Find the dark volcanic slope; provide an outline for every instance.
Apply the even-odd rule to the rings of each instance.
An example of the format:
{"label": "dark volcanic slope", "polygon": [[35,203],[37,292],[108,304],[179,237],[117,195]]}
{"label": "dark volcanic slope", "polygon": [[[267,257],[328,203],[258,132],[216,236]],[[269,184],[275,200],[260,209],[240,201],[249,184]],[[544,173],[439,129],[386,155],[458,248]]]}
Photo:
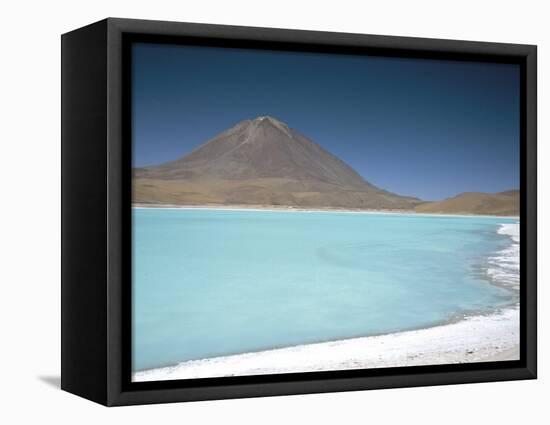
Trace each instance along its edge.
{"label": "dark volcanic slope", "polygon": [[252,121],[248,120],[241,122],[234,127],[223,132],[208,142],[202,145],[183,158],[154,167],[138,170],[135,176],[166,179],[213,178],[235,180],[275,177],[282,177],[302,181],[317,181],[339,185],[363,187],[368,184],[349,166],[313,142],[288,127],[283,123],[270,117],[261,117]]}
{"label": "dark volcanic slope", "polygon": [[246,120],[225,131],[182,158],[153,167],[134,169],[134,201],[183,204],[203,203],[224,204],[253,204],[363,208],[412,208],[422,202],[415,198],[399,196],[380,189],[366,181],[349,166],[314,142],[272,117],[260,117],[253,120]]}

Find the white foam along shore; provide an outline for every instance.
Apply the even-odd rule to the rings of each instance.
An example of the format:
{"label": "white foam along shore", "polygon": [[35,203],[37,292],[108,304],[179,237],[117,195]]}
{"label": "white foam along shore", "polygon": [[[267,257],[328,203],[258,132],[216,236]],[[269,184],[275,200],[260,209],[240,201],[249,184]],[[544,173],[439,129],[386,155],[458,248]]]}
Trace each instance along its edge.
{"label": "white foam along shore", "polygon": [[497,284],[519,292],[519,277],[520,257],[519,253],[520,241],[520,236],[519,223],[506,223],[499,226],[498,233],[509,237],[512,243],[507,246],[493,256],[489,257],[488,262],[487,272],[490,278]]}
{"label": "white foam along shore", "polygon": [[[519,360],[519,307],[515,305],[491,313],[468,316],[459,321],[423,329],[366,337],[311,344],[183,362],[178,365],[140,371],[133,374],[133,381],[150,381],[266,374],[409,366],[512,360]],[[489,258],[488,275],[497,283],[514,290],[519,288],[519,223],[501,224],[497,232],[510,236],[512,244]]]}
{"label": "white foam along shore", "polygon": [[175,366],[140,371],[133,374],[133,381],[149,381],[266,374],[388,367],[512,360],[519,360],[519,308],[511,307],[493,314],[473,316],[455,323],[423,329],[376,336],[297,346],[271,350],[183,362]]}

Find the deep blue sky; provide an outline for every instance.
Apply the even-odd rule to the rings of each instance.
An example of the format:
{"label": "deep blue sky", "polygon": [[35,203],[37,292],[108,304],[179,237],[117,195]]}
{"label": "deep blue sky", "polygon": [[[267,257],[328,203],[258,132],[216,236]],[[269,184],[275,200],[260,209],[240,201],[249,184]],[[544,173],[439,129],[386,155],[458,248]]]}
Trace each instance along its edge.
{"label": "deep blue sky", "polygon": [[134,166],[151,165],[178,158],[239,121],[263,115],[271,115],[288,124],[349,164],[368,181],[387,190],[428,200],[442,199],[466,191],[496,192],[519,187],[519,69],[516,65],[415,59],[373,57],[206,47],[178,46],[140,43],[133,46],[133,138]]}

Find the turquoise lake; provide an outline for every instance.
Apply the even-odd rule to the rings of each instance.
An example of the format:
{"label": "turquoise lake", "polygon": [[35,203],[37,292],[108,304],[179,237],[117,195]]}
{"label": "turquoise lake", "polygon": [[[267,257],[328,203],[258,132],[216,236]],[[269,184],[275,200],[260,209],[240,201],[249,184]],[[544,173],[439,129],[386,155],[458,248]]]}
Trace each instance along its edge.
{"label": "turquoise lake", "polygon": [[303,344],[379,334],[429,326],[448,320],[455,314],[489,309],[512,302],[514,293],[489,282],[486,271],[487,259],[510,244],[510,238],[497,232],[502,223],[517,223],[517,219],[496,218],[330,212],[229,211],[208,209],[149,209],[133,208],[132,350],[134,371],[175,364],[184,361]]}

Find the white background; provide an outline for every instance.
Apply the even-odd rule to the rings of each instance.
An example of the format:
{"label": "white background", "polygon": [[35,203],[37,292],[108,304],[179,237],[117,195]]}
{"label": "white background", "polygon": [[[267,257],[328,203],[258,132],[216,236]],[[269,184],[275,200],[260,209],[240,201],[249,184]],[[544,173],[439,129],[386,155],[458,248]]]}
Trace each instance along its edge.
{"label": "white background", "polygon": [[0,103],[1,243],[2,255],[0,309],[0,422],[5,424],[43,422],[94,424],[103,423],[237,423],[241,424],[354,423],[493,424],[548,423],[550,381],[547,363],[550,335],[546,327],[550,314],[550,301],[545,286],[549,278],[548,258],[550,238],[548,224],[539,219],[539,380],[533,381],[390,390],[118,408],[108,409],[59,390],[60,326],[60,34],[109,16],[302,29],[537,44],[539,51],[539,217],[549,217],[550,150],[546,141],[548,134],[549,96],[546,76],[550,74],[548,15],[543,1],[357,1],[307,2],[279,0],[267,2],[255,1],[114,1],[94,0],[70,1],[4,1],[1,6]]}

